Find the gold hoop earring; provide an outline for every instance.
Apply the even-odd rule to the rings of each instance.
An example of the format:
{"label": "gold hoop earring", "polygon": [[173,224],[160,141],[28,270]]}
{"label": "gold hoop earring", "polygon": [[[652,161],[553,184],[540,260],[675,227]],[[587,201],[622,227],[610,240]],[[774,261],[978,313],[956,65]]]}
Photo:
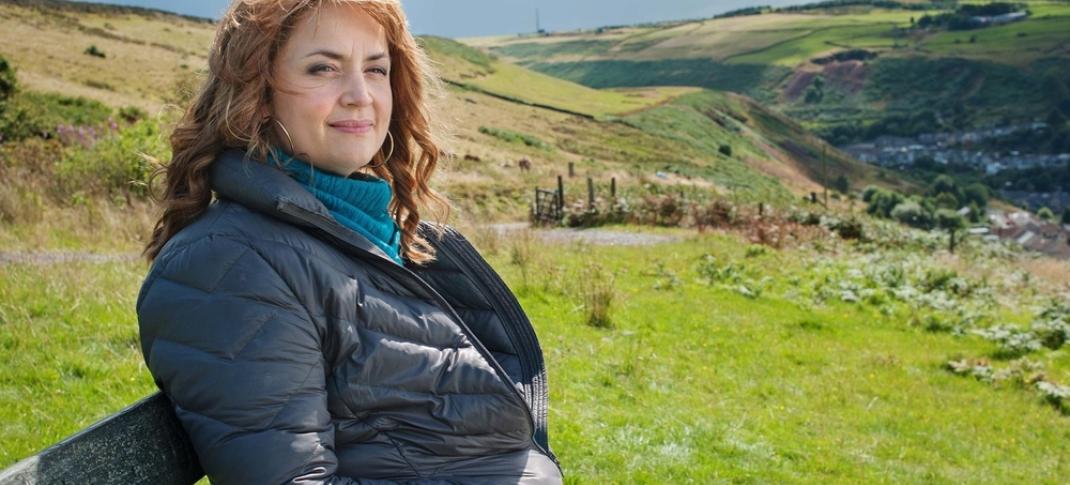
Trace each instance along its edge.
{"label": "gold hoop earring", "polygon": [[282,130],[287,139],[290,146],[290,153],[296,157],[294,146],[292,140],[288,131],[281,121],[275,118],[271,118]]}
{"label": "gold hoop earring", "polygon": [[394,138],[391,132],[389,130],[387,133],[390,144],[390,149],[387,155],[382,160],[379,164],[374,165],[368,164],[367,166],[370,168],[377,168],[385,164],[392,156],[394,152],[395,146]]}

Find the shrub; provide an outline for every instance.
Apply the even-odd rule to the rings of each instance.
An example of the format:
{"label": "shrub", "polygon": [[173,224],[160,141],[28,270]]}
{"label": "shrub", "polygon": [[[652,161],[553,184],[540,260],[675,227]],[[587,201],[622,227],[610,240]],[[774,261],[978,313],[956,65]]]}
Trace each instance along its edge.
{"label": "shrub", "polygon": [[106,54],[98,49],[95,45],[90,45],[84,52],[84,54],[96,57],[102,58],[106,58]]}
{"label": "shrub", "polygon": [[731,146],[726,144],[721,144],[718,150],[719,152],[727,157],[731,157],[733,152]]}
{"label": "shrub", "polygon": [[508,130],[489,127],[481,126],[479,132],[499,139],[509,143],[521,143],[525,145],[544,150],[552,150],[552,146],[541,140],[533,136]]}
{"label": "shrub", "polygon": [[599,328],[612,328],[614,324],[612,319],[611,312],[616,293],[614,275],[599,264],[593,263],[585,267],[582,275],[583,279],[580,289],[583,307],[586,315],[586,323],[591,326]]}
{"label": "shrub", "polygon": [[1063,386],[1047,381],[1042,380],[1036,383],[1036,388],[1048,403],[1052,405],[1065,414],[1070,412],[1070,386]]}
{"label": "shrub", "polygon": [[705,279],[710,286],[717,286],[734,291],[748,298],[757,298],[761,296],[771,281],[770,277],[765,277],[757,281],[747,275],[743,267],[732,263],[722,264],[718,262],[717,258],[710,254],[705,254],[698,264],[696,270],[701,278]]}
{"label": "shrub", "polygon": [[869,202],[867,209],[867,213],[880,217],[889,218],[894,208],[898,205],[906,200],[902,194],[894,191],[888,191],[881,189],[877,189],[870,195]]}
{"label": "shrub", "polygon": [[829,228],[837,234],[841,238],[847,240],[863,240],[865,236],[864,226],[860,220],[851,217],[844,219],[837,219],[829,223]]}
{"label": "shrub", "polygon": [[952,232],[964,229],[966,226],[966,221],[961,215],[954,211],[946,209],[941,209],[935,212],[935,216],[936,225],[941,228]]}
{"label": "shrub", "polygon": [[878,186],[869,185],[863,190],[862,194],[862,198],[863,202],[870,203],[875,195],[881,190]]}
{"label": "shrub", "polygon": [[55,135],[57,127],[61,125],[83,126],[87,127],[105,125],[112,113],[111,108],[97,101],[81,97],[73,98],[51,93],[41,93],[25,91],[20,91],[6,103],[8,109],[0,111],[0,135],[6,141],[20,140],[31,137],[42,137],[47,138]]}
{"label": "shrub", "polygon": [[913,200],[909,200],[896,205],[890,214],[891,218],[901,223],[914,227],[922,229],[930,229],[933,225],[933,220],[929,212],[925,211],[917,201]]}
{"label": "shrub", "polygon": [[9,64],[7,60],[0,56],[0,112],[2,112],[4,103],[15,94],[17,87],[17,78],[16,71],[13,65]]}
{"label": "shrub", "polygon": [[687,212],[687,208],[678,196],[672,194],[644,196],[635,209],[634,213],[636,221],[640,223],[667,226],[678,226],[683,220]]}
{"label": "shrub", "polygon": [[525,228],[515,233],[510,250],[510,262],[518,266],[521,272],[522,284],[522,288],[527,288],[529,272],[536,255],[534,245],[535,233],[529,229]]}
{"label": "shrub", "polygon": [[1031,330],[1038,335],[1044,346],[1054,350],[1061,348],[1070,338],[1070,304],[1055,300],[1043,309],[1032,322]]}
{"label": "shrub", "polygon": [[147,113],[143,110],[135,106],[125,106],[119,109],[118,114],[119,118],[128,123],[133,124],[147,117]]}
{"label": "shrub", "polygon": [[995,342],[999,346],[996,356],[1004,358],[1015,358],[1039,350],[1042,346],[1041,342],[1034,333],[1022,330],[1016,327],[1008,325],[998,325],[985,329],[972,330],[974,333],[988,340]]}
{"label": "shrub", "polygon": [[700,231],[708,227],[726,227],[734,225],[737,219],[737,215],[735,207],[731,204],[722,200],[715,200],[703,205],[697,205],[692,208],[692,213],[695,224]]}
{"label": "shrub", "polygon": [[940,208],[953,210],[958,208],[958,201],[954,195],[945,192],[939,194],[935,197],[934,202],[935,206]]}
{"label": "shrub", "polygon": [[161,133],[159,121],[149,119],[138,123],[127,129],[103,137],[91,145],[69,147],[64,156],[56,165],[55,172],[58,188],[65,193],[71,194],[80,191],[111,195],[135,195],[141,197],[148,195],[147,181],[153,167],[151,160],[170,160],[170,149]]}
{"label": "shrub", "polygon": [[987,207],[988,198],[990,197],[989,189],[984,185],[980,183],[974,183],[967,186],[963,191],[963,202],[968,203],[973,203],[979,208],[983,209]]}
{"label": "shrub", "polygon": [[716,257],[710,254],[704,254],[697,267],[697,272],[708,284],[713,285],[719,283],[738,283],[742,281],[744,276],[743,272],[741,268],[731,263],[725,264],[719,263]]}
{"label": "shrub", "polygon": [[672,290],[680,286],[683,283],[676,273],[666,267],[664,261],[655,261],[655,270],[644,273],[644,275],[656,277],[653,287],[656,290]]}

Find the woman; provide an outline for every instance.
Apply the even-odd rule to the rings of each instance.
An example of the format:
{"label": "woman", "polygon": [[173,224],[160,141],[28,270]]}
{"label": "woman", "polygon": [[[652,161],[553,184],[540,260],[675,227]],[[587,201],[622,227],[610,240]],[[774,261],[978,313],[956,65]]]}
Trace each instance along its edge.
{"label": "woman", "polygon": [[208,80],[172,135],[173,158],[166,169],[164,212],[145,251],[152,265],[137,302],[143,356],[158,386],[170,399],[212,483],[561,483],[560,471],[546,441],[546,392],[541,350],[517,301],[480,256],[452,229],[421,221],[419,207],[439,200],[427,184],[441,153],[430,134],[426,90],[433,79],[396,0],[236,0],[222,20],[210,56]]}

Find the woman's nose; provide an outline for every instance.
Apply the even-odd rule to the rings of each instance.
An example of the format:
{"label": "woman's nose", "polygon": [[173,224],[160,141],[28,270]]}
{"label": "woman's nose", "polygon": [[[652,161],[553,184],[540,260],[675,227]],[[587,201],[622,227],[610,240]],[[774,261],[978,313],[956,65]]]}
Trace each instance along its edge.
{"label": "woman's nose", "polygon": [[345,83],[345,87],[340,100],[342,104],[347,105],[364,106],[371,105],[374,100],[369,89],[367,81],[360,75],[351,75],[346,77]]}

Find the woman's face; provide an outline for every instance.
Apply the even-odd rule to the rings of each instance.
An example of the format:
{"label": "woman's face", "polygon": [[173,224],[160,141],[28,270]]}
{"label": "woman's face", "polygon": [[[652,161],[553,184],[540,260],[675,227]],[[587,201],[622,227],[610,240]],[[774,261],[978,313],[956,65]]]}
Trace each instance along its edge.
{"label": "woman's face", "polygon": [[[280,87],[273,92],[270,108],[273,117],[284,124],[290,139],[276,123],[271,123],[283,150],[302,157],[321,169],[347,176],[369,163],[386,139],[392,112],[392,99],[388,46],[383,28],[361,9],[352,6],[328,4],[301,19],[279,53],[273,67]],[[384,155],[391,149],[387,145]]]}

